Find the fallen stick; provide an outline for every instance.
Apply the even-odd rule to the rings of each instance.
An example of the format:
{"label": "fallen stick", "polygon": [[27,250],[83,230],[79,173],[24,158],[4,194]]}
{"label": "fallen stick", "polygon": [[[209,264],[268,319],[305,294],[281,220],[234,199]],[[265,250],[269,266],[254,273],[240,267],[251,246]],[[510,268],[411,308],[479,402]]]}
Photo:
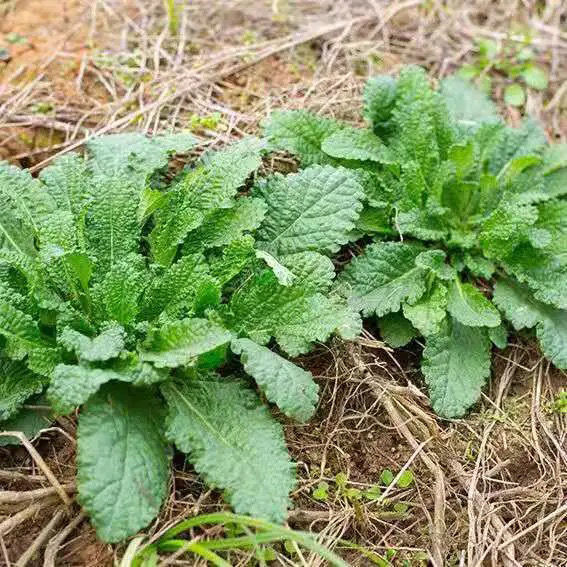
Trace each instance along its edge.
{"label": "fallen stick", "polygon": [[[18,504],[30,501],[31,500],[38,500],[58,493],[58,489],[53,486],[49,487],[26,491],[0,491],[0,505],[5,504]],[[75,491],[75,486],[73,482],[60,487],[67,493],[71,493]]]}
{"label": "fallen stick", "polygon": [[17,437],[24,446],[32,458],[45,475],[56,491],[67,508],[69,509],[71,505],[71,500],[51,470],[40,455],[33,446],[32,444],[22,432],[16,431],[6,431],[0,432],[0,436],[8,436]]}
{"label": "fallen stick", "polygon": [[49,522],[35,539],[31,545],[20,557],[14,567],[25,567],[33,558],[49,537],[52,531],[59,525],[66,515],[66,511],[64,507],[60,507],[54,514]]}
{"label": "fallen stick", "polygon": [[43,567],[55,567],[55,560],[58,552],[61,546],[66,539],[80,523],[84,520],[85,516],[84,512],[81,512],[57,534],[53,537],[51,539],[48,543],[45,550]]}

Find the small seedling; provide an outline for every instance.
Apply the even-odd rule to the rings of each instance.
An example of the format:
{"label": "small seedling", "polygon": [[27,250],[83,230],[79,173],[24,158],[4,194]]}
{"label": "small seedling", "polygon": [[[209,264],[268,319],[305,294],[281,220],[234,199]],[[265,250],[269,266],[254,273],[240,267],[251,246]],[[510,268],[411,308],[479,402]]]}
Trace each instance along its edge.
{"label": "small seedling", "polygon": [[32,112],[36,114],[47,114],[53,111],[54,107],[52,103],[46,102],[36,102],[32,107]]}
{"label": "small seedling", "polygon": [[221,123],[222,116],[219,112],[215,112],[211,114],[204,116],[200,116],[196,114],[192,114],[190,118],[190,127],[191,131],[196,132],[202,130],[216,130]]}
{"label": "small seedling", "polygon": [[312,495],[315,500],[326,502],[329,496],[329,485],[326,481],[322,481],[318,483],[317,487],[313,490]]}
{"label": "small seedling", "polygon": [[262,563],[271,561],[275,561],[277,556],[275,551],[272,547],[268,546],[263,546],[258,548],[257,548],[255,553],[258,560]]}
{"label": "small seedling", "polygon": [[405,514],[408,511],[409,507],[407,503],[403,502],[395,502],[393,506],[393,510],[397,513],[401,514]]}
{"label": "small seedling", "polygon": [[360,489],[348,486],[348,477],[346,473],[340,471],[335,477],[335,483],[338,495],[345,498],[352,503],[358,502],[362,498],[363,494]]}
{"label": "small seedling", "polygon": [[6,41],[11,44],[23,44],[27,43],[28,39],[16,32],[13,32],[6,35],[5,38]]}
{"label": "small seedling", "polygon": [[511,41],[497,42],[487,38],[478,39],[476,43],[476,56],[472,63],[466,64],[460,68],[459,73],[464,78],[475,81],[482,90],[490,93],[493,79],[499,75],[505,79],[504,100],[507,105],[521,106],[525,103],[526,97],[525,87],[531,88],[535,90],[545,90],[548,85],[548,75],[546,70],[535,62],[535,54],[530,45],[531,41],[528,35],[524,35],[524,42]]}
{"label": "small seedling", "polygon": [[170,33],[173,36],[177,35],[179,27],[179,8],[176,3],[176,0],[164,0],[164,4],[166,11],[168,19],[168,25]]}
{"label": "small seedling", "polygon": [[363,495],[366,499],[371,501],[374,500],[378,499],[382,494],[382,490],[380,486],[376,484],[372,486],[367,490],[363,493]]}
{"label": "small seedling", "polygon": [[394,480],[394,476],[393,472],[389,469],[384,469],[380,475],[380,479],[385,486],[389,486],[393,481]]}
{"label": "small seedling", "polygon": [[550,408],[551,412],[559,414],[567,414],[567,390],[561,390],[557,395],[552,404],[550,404]]}
{"label": "small seedling", "polygon": [[397,484],[398,487],[404,489],[404,488],[408,488],[413,483],[414,479],[414,477],[412,471],[408,469],[403,472],[398,479]]}
{"label": "small seedling", "polygon": [[344,490],[347,486],[348,478],[347,474],[343,472],[339,472],[335,477],[335,483],[338,491]]}

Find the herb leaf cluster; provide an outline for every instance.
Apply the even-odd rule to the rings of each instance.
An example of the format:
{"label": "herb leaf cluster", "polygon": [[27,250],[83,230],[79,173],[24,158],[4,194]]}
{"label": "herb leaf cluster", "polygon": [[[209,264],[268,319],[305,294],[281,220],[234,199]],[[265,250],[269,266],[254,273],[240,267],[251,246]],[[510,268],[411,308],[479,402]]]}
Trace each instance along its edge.
{"label": "herb leaf cluster", "polygon": [[360,317],[333,288],[334,266],[327,255],[346,242],[362,207],[363,191],[353,172],[322,166],[295,175],[254,181],[267,144],[258,138],[247,138],[220,151],[208,151],[172,179],[167,170],[170,153],[186,152],[196,145],[194,137],[182,134],[148,138],[138,134],[120,134],[91,141],[86,156],[65,155],[43,171],[38,179],[8,164],[0,164],[0,419],[4,430],[22,429],[32,435],[42,425],[34,407],[50,405],[49,416],[69,414],[79,407],[77,460],[78,500],[90,516],[100,538],[113,543],[134,534],[155,518],[167,494],[172,445],[181,450],[208,484],[223,490],[235,511],[283,523],[296,477],[279,422],[272,416],[265,401],[276,404],[285,415],[303,422],[312,416],[318,401],[318,389],[311,374],[284,358],[308,352],[314,342],[325,341],[334,333],[350,339],[360,333]]}
{"label": "herb leaf cluster", "polygon": [[534,329],[543,352],[558,368],[567,368],[567,150],[566,145],[548,145],[543,129],[529,117],[517,129],[505,125],[493,103],[464,79],[454,76],[441,81],[438,89],[433,89],[423,68],[406,67],[397,78],[380,75],[369,80],[365,88],[363,114],[369,127],[359,128],[301,110],[272,112],[264,128],[271,145],[297,155],[307,172],[315,163],[354,171],[365,191],[365,206],[349,239],[367,245],[340,273],[336,289],[366,317],[377,317],[383,339],[396,348],[419,336],[425,339],[422,368],[435,412],[444,417],[460,417],[477,400],[491,368],[491,344],[505,348],[510,330]]}

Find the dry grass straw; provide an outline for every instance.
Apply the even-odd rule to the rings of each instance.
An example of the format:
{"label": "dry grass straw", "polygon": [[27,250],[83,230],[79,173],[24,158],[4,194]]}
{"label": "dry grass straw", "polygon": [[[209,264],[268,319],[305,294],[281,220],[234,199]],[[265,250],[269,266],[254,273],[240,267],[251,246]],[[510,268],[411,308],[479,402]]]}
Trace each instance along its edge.
{"label": "dry grass straw", "polygon": [[[39,169],[57,153],[80,147],[89,136],[133,128],[153,133],[187,126],[189,115],[222,112],[226,125],[225,131],[204,133],[220,142],[256,129],[258,121],[272,107],[285,104],[348,117],[358,106],[358,92],[365,76],[384,69],[389,71],[409,62],[426,65],[435,76],[447,75],[472,54],[475,37],[522,40],[509,32],[511,21],[523,24],[530,28],[539,60],[550,68],[552,96],[530,92],[528,111],[545,119],[552,134],[565,139],[565,92],[567,88],[567,34],[565,30],[565,4],[550,0],[542,10],[540,2],[515,0],[510,2],[417,0],[390,2],[374,0],[288,2],[284,0],[211,2],[207,0],[187,1],[179,12],[178,36],[171,37],[162,1],[128,0],[120,9],[107,0],[79,1],[83,25],[70,26],[68,33],[54,39],[54,52],[35,68],[33,78],[22,85],[23,68],[17,67],[10,76],[5,76],[0,91],[0,145],[3,131],[13,137],[15,128],[40,128],[56,132],[55,143],[21,152],[12,159],[32,158],[34,168]],[[61,96],[54,92],[49,68],[56,61],[76,66],[73,83]],[[287,75],[276,90],[255,80],[259,64],[268,60],[269,70],[278,72],[278,61],[291,62],[280,71]],[[80,54],[65,51],[67,43],[78,34],[90,45],[106,40],[110,49],[94,48]],[[224,104],[221,85],[234,92],[234,76],[246,76],[247,83],[236,88],[245,105]],[[49,102],[55,109],[46,116],[33,111],[38,100]]]}

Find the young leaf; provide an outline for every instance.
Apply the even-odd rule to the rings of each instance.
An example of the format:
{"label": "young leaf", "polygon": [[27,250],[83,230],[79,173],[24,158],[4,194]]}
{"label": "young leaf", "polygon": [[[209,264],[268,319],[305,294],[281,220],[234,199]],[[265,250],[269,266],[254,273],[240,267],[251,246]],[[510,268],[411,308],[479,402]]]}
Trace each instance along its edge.
{"label": "young leaf", "polygon": [[266,201],[267,207],[266,215],[257,233],[257,237],[260,242],[259,246],[272,251],[277,255],[289,254],[306,251],[335,252],[346,242],[362,207],[363,192],[354,175],[347,170],[334,168],[329,166],[313,166],[298,173],[285,176],[277,174],[269,178],[257,187],[256,193]]}
{"label": "young leaf", "polygon": [[196,364],[199,356],[213,350],[218,347],[229,342],[231,338],[231,333],[219,325],[205,319],[194,318],[192,319],[183,319],[170,322],[159,328],[150,331],[144,344],[144,349],[140,354],[141,360],[151,362],[158,368],[174,368],[180,366],[192,366]]}
{"label": "young leaf", "polygon": [[2,221],[0,225],[2,234],[0,242],[5,238],[9,244],[19,249],[22,243],[26,243],[23,253],[31,253],[29,237],[38,231],[48,222],[50,214],[56,211],[57,207],[56,202],[42,184],[31,176],[29,172],[7,164],[0,161],[0,208]]}
{"label": "young leaf", "polygon": [[389,123],[396,98],[396,79],[385,75],[379,75],[368,80],[364,88],[363,101],[364,105],[363,110],[363,115],[368,122],[373,126],[375,132],[378,134],[387,132]]}
{"label": "young leaf", "polygon": [[475,88],[470,82],[460,77],[454,75],[444,79],[440,85],[440,92],[444,99],[449,113],[459,126],[466,131],[475,130],[482,124],[493,123],[497,123],[501,121],[496,106],[488,96]]}
{"label": "young leaf", "polygon": [[536,328],[536,334],[539,340],[543,352],[553,363],[557,367],[561,369],[567,369],[567,310],[561,310],[546,306],[543,310],[543,316]]}
{"label": "young leaf", "polygon": [[[346,338],[352,338],[358,334],[361,322],[356,313],[345,305],[338,297],[327,296],[317,290],[324,291],[330,285],[328,268],[324,268],[329,260],[323,257],[323,262],[301,262],[298,254],[287,258],[290,263],[285,266],[293,272],[296,278],[291,286],[281,286],[272,270],[264,270],[247,281],[233,296],[229,305],[230,313],[227,323],[239,336],[246,336],[261,344],[267,343],[274,336],[282,348],[292,356],[307,352],[314,341],[325,341],[334,331]],[[310,253],[311,260],[319,256]]]}
{"label": "young leaf", "polygon": [[124,326],[131,325],[135,320],[139,312],[139,298],[147,284],[147,276],[144,258],[136,254],[131,254],[116,262],[107,272],[104,278],[93,290],[93,295],[102,312],[98,314],[101,320],[113,320]]}
{"label": "young leaf", "polygon": [[279,283],[284,286],[291,286],[296,278],[292,271],[282,264],[272,255],[262,250],[256,250],[255,254],[258,259],[262,260],[271,268]]}
{"label": "young leaf", "polygon": [[163,409],[158,399],[149,392],[133,396],[129,384],[111,383],[94,395],[79,416],[77,450],[77,481],[79,502],[88,513],[100,539],[110,543],[120,541],[135,534],[153,520],[158,513],[167,491],[169,474],[169,451],[163,435]]}
{"label": "young leaf", "polygon": [[498,311],[486,297],[475,287],[471,284],[467,283],[462,283],[457,279],[452,282],[449,288],[447,308],[452,317],[464,325],[478,327],[497,327],[500,323],[500,316]]}
{"label": "young leaf", "polygon": [[445,319],[446,315],[447,301],[447,287],[439,281],[434,283],[431,289],[417,301],[413,303],[405,303],[403,306],[403,314],[424,337],[438,333],[441,325]]}
{"label": "young leaf", "polygon": [[313,415],[318,399],[318,386],[313,380],[312,374],[304,370],[265,347],[259,345],[248,339],[240,339],[232,342],[232,351],[240,355],[245,371],[254,378],[269,401],[275,403],[287,416],[304,423]]}
{"label": "young leaf", "polygon": [[538,219],[535,226],[545,230],[551,237],[550,243],[544,248],[551,254],[563,265],[567,265],[567,200],[552,200],[538,206]]}
{"label": "young leaf", "polygon": [[364,130],[357,128],[344,128],[335,132],[323,140],[321,148],[325,153],[332,157],[346,159],[365,161],[366,160],[381,163],[393,163],[393,157],[388,149],[380,139],[370,130]]}
{"label": "young leaf", "polygon": [[[48,428],[51,424],[54,418],[53,413],[48,407],[38,407],[30,408],[24,407],[17,412],[14,416],[7,420],[0,423],[0,431],[18,431],[23,433],[29,440],[33,440],[39,433],[43,429]],[[9,436],[0,436],[0,447],[8,445],[21,445],[20,438]],[[29,400],[31,404],[37,406],[37,403],[41,403],[41,398],[36,401]]]}
{"label": "young leaf", "polygon": [[504,100],[506,104],[514,106],[522,106],[525,101],[525,93],[523,88],[518,84],[514,83],[507,86],[504,92]]}
{"label": "young leaf", "polygon": [[127,169],[139,176],[143,180],[154,171],[167,165],[169,155],[175,153],[184,153],[196,145],[197,139],[192,135],[183,133],[155,136],[150,138],[140,133],[127,132],[129,133],[108,135],[103,137],[96,138],[88,142],[87,149],[97,169],[112,173],[118,170]]}
{"label": "young leaf", "polygon": [[285,150],[299,157],[303,166],[318,164],[334,163],[335,161],[321,150],[321,146],[323,139],[341,129],[342,125],[335,121],[321,117],[303,110],[296,110],[292,111],[276,111],[272,113],[263,125],[265,135],[274,147]]}
{"label": "young leaf", "polygon": [[508,330],[504,324],[500,324],[500,325],[496,327],[492,327],[488,329],[488,334],[491,341],[497,348],[503,349],[508,346]]}
{"label": "young leaf", "polygon": [[416,259],[423,250],[421,246],[413,244],[395,243],[374,243],[367,247],[364,254],[353,260],[342,273],[339,278],[340,288],[348,296],[350,304],[355,308],[362,311],[365,316],[375,314],[380,317],[390,312],[398,311],[403,301],[416,302],[425,293],[424,269],[416,266]]}
{"label": "young leaf", "polygon": [[109,368],[95,368],[90,366],[58,364],[51,376],[51,381],[48,391],[48,397],[54,409],[61,414],[69,414],[76,408],[88,401],[90,397],[98,391],[102,385],[114,380],[115,381],[125,382],[140,386],[155,384],[168,378],[167,374],[160,372],[150,365],[145,363],[141,363],[136,359],[127,363],[122,362]]}
{"label": "young leaf", "polygon": [[446,263],[446,254],[442,250],[431,249],[420,253],[415,259],[416,266],[429,270],[438,278],[445,281],[452,281],[455,277],[456,273],[453,267]]}
{"label": "young leaf", "polygon": [[156,274],[146,289],[140,303],[142,307],[140,317],[144,320],[152,320],[156,318],[163,312],[173,315],[179,314],[185,309],[192,312],[199,288],[204,284],[211,281],[211,276],[203,254],[197,253],[183,256],[168,269]]}
{"label": "young leaf", "polygon": [[48,391],[48,397],[53,407],[58,413],[63,415],[71,413],[74,409],[88,401],[90,397],[98,391],[102,385],[113,380],[120,380],[122,376],[110,369],[89,368],[85,366],[60,364],[55,368]]}
{"label": "young leaf", "polygon": [[[235,330],[262,344],[268,342],[270,335],[274,337],[282,348],[292,357],[307,352],[315,341],[324,342],[335,332],[346,338],[352,338],[358,334],[361,322],[354,312],[343,304],[338,298],[332,299],[318,293],[307,294],[303,289],[293,286],[284,288],[290,293],[283,292],[274,280],[275,276],[262,274],[233,299],[231,306]],[[256,305],[257,299],[265,302],[261,307]]]}
{"label": "young leaf", "polygon": [[26,365],[19,361],[11,360],[0,358],[0,421],[6,420],[14,416],[29,397],[39,393],[43,390],[45,379],[41,376],[31,371]]}
{"label": "young leaf", "polygon": [[259,227],[266,213],[266,205],[262,199],[244,197],[237,200],[233,208],[216,210],[205,217],[202,226],[192,232],[183,246],[184,254],[200,251],[209,248],[225,246],[243,237],[246,232],[250,232]]}
{"label": "young leaf", "polygon": [[538,216],[537,209],[533,206],[523,206],[512,202],[500,206],[492,213],[484,223],[479,236],[479,241],[486,256],[490,258],[500,258],[504,257],[513,251],[515,247],[527,238],[529,228],[536,222]]}
{"label": "young leaf", "polygon": [[422,370],[429,388],[430,399],[435,412],[442,417],[449,418],[460,417],[479,399],[481,390],[490,372],[491,355],[490,342],[485,329],[466,326],[450,318],[438,334],[427,338],[423,355]]}
{"label": "young leaf", "polygon": [[68,350],[73,351],[77,356],[79,360],[83,360],[88,362],[105,361],[118,357],[125,344],[125,333],[123,327],[116,325],[107,328],[99,335],[92,339],[68,327],[63,330],[58,340],[60,344]]}
{"label": "young leaf", "polygon": [[534,248],[528,244],[517,248],[503,263],[508,273],[515,276],[520,282],[525,283],[534,291],[534,297],[542,302],[551,304],[561,309],[567,309],[567,265],[560,263],[561,253],[558,258],[551,257],[546,253]]}
{"label": "young leaf", "polygon": [[540,67],[533,64],[528,64],[524,70],[521,74],[522,77],[528,86],[537,90],[543,90],[547,88],[548,84],[548,77],[546,71]]}
{"label": "young leaf", "polygon": [[203,156],[197,167],[189,171],[173,188],[165,206],[156,212],[156,223],[148,238],[154,260],[163,266],[169,266],[175,257],[179,245],[183,243],[190,232],[202,226],[207,216],[216,209],[226,209],[234,206],[234,198],[250,174],[260,166],[262,152],[265,146],[265,142],[256,138],[246,138],[221,151],[208,153]]}
{"label": "young leaf", "polygon": [[558,368],[567,368],[567,311],[554,308],[535,299],[528,288],[512,280],[501,280],[494,287],[494,301],[517,330],[536,326],[536,333],[544,353]]}
{"label": "young leaf", "polygon": [[141,195],[137,213],[137,219],[140,226],[143,226],[153,213],[165,205],[170,195],[169,193],[165,193],[158,190],[147,188],[145,188]]}
{"label": "young leaf", "polygon": [[83,157],[76,154],[67,154],[58,158],[50,165],[41,171],[39,178],[55,202],[58,210],[70,211],[77,222],[88,199],[89,191],[90,174],[87,160]]}
{"label": "young leaf", "polygon": [[409,320],[405,318],[401,312],[397,312],[387,314],[379,319],[379,323],[380,333],[384,341],[390,346],[394,348],[405,346],[414,338],[418,335],[417,331]]}
{"label": "young leaf", "polygon": [[17,309],[8,303],[0,303],[0,335],[4,336],[7,340],[13,341],[22,347],[25,352],[29,352],[34,349],[40,347],[45,346],[41,338],[39,329],[36,323],[31,316]]}
{"label": "young leaf", "polygon": [[188,455],[189,460],[208,483],[223,490],[236,513],[245,514],[278,522],[284,521],[289,505],[289,493],[295,485],[294,471],[287,452],[281,426],[271,417],[254,393],[241,382],[230,378],[198,377],[180,383],[168,382],[161,387],[168,405],[167,438]]}
{"label": "young leaf", "polygon": [[493,301],[504,314],[516,330],[534,327],[541,318],[541,304],[534,299],[529,289],[510,279],[496,282],[493,293]]}

